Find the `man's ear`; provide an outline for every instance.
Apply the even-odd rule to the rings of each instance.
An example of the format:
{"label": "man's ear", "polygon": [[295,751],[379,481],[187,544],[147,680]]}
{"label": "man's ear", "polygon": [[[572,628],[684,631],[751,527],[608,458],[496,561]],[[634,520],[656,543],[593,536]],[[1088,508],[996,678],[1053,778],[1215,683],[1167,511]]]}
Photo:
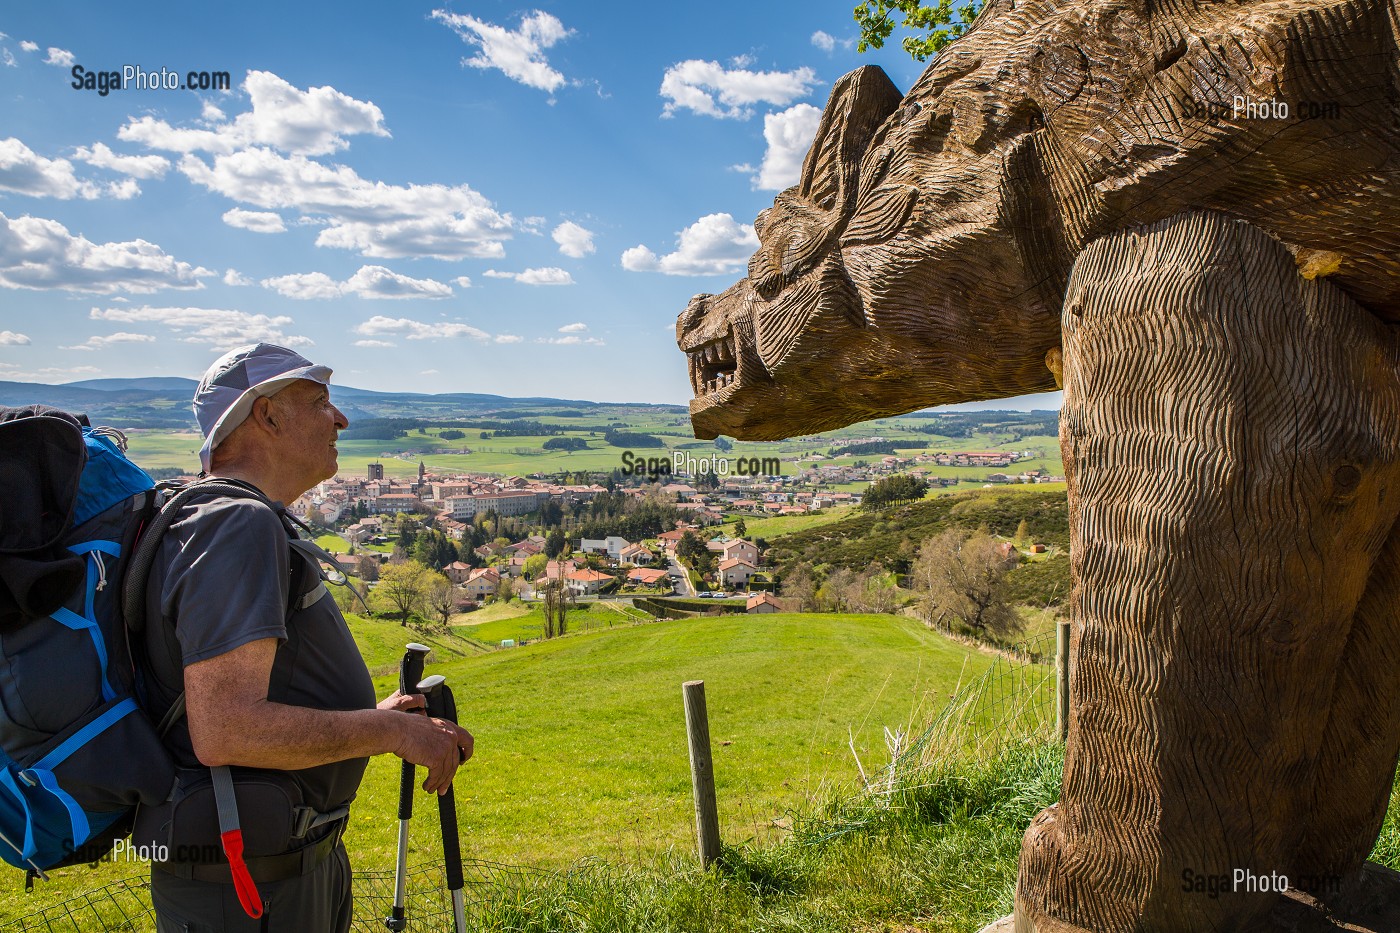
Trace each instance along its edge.
{"label": "man's ear", "polygon": [[263,396],[254,400],[250,415],[250,419],[255,421],[259,426],[275,430],[278,426],[278,414],[270,396]]}

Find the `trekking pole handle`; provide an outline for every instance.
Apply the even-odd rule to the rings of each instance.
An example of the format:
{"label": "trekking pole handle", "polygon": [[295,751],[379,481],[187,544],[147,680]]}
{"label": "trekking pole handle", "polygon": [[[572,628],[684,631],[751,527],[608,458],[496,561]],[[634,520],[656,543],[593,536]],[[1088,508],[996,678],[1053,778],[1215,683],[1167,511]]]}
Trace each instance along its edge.
{"label": "trekking pole handle", "polygon": [[[447,887],[450,892],[460,892],[464,886],[464,879],[461,855],[459,831],[456,812],[454,788],[450,783],[445,793],[439,796],[438,800]],[[428,715],[457,724],[457,713],[454,695],[441,675],[435,675],[426,679],[419,684],[419,690],[426,698]]]}
{"label": "trekking pole handle", "polygon": [[[418,692],[417,685],[422,678],[424,660],[430,649],[426,646],[416,643],[409,643],[400,664],[400,676],[399,693],[406,696]],[[416,783],[414,765],[407,760],[401,762],[401,774],[398,813],[399,820],[407,820],[412,818],[414,788]]]}
{"label": "trekking pole handle", "polygon": [[427,646],[417,643],[408,643],[400,667],[399,693],[403,695],[408,695],[418,692],[417,685],[423,678],[424,659],[431,649]]}

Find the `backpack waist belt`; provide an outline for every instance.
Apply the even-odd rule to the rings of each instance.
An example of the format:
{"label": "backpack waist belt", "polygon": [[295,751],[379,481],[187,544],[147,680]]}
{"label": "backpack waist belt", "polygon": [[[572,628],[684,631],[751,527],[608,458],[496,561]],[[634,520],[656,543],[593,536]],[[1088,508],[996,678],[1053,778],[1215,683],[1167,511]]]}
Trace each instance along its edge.
{"label": "backpack waist belt", "polygon": [[[256,883],[273,883],[303,876],[314,870],[333,853],[340,842],[346,825],[346,819],[342,816],[336,826],[326,836],[299,849],[279,855],[249,858],[244,861],[249,876]],[[225,884],[235,883],[229,863],[198,863],[152,861],[153,868],[182,879]]]}

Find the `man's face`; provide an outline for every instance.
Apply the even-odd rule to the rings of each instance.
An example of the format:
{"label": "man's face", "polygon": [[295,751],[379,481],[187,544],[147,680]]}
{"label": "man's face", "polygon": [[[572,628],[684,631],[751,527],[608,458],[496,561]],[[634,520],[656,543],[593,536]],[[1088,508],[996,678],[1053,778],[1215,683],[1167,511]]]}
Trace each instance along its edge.
{"label": "man's face", "polygon": [[271,397],[279,427],[283,428],[285,439],[278,454],[282,457],[281,465],[289,481],[294,481],[303,491],[336,474],[338,462],[337,435],[348,426],[348,419],[330,402],[328,386],[309,380],[299,380]]}

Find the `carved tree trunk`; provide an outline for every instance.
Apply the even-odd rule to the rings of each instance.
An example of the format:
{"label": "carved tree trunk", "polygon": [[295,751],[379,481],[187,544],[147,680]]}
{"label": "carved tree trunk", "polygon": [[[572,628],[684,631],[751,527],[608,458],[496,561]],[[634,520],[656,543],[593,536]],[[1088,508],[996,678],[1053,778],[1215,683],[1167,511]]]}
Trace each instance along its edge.
{"label": "carved tree trunk", "polygon": [[[1231,890],[1236,870],[1312,888],[1326,901],[1338,883],[1307,885],[1303,875],[1332,876],[1348,891],[1378,833],[1400,749],[1400,390],[1396,334],[1326,282],[1303,279],[1288,249],[1254,227],[1218,214],[1197,212],[1105,237],[1088,247],[1074,265],[1063,318],[1065,400],[1060,430],[1070,499],[1073,594],[1072,703],[1063,797],[1036,819],[1024,838],[1017,897],[1017,931],[1167,932],[1280,930],[1277,917],[1298,903],[1273,893]],[[1196,878],[1216,879],[1217,896],[1185,890]]]}

